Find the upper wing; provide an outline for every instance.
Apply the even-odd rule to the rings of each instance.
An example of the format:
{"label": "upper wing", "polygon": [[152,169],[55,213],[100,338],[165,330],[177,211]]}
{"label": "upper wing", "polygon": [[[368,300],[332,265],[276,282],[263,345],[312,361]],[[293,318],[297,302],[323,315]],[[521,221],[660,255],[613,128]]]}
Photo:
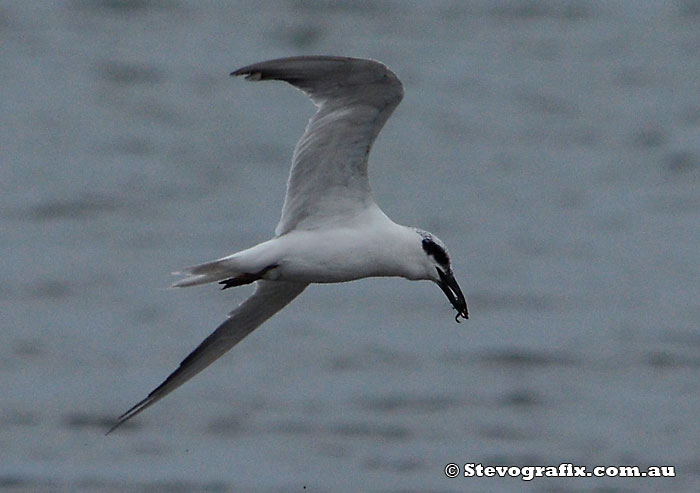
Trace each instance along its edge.
{"label": "upper wing", "polygon": [[307,284],[297,283],[275,282],[261,280],[257,282],[255,293],[230,313],[228,319],[224,322],[181,362],[180,366],[161,384],[145,398],[119,417],[118,422],[106,433],[110,433],[124,422],[138,414],[180,386],[216,360],[269,318],[288,304],[306,288]]}
{"label": "upper wing", "polygon": [[282,80],[298,88],[308,95],[319,109],[310,120],[303,135],[295,148],[282,215],[275,234],[281,235],[293,229],[314,229],[328,222],[335,222],[354,215],[374,203],[369,184],[367,170],[367,159],[372,145],[382,127],[403,97],[402,83],[386,66],[374,60],[340,57],[311,56],[277,59],[250,65],[235,71],[231,75],[246,75],[248,80]]}

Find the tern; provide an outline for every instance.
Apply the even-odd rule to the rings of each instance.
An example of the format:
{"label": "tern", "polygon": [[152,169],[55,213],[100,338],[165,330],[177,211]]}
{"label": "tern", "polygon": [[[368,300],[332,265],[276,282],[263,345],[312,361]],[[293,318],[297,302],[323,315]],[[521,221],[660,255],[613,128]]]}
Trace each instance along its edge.
{"label": "tern", "polygon": [[441,288],[457,312],[455,320],[469,318],[466,300],[453,274],[450,257],[442,241],[429,232],[396,224],[378,207],[371,191],[368,176],[368,154],[378,134],[403,97],[403,87],[397,76],[382,63],[369,59],[329,56],[304,56],[270,60],[241,68],[231,73],[251,81],[272,80],[284,81],[304,92],[317,107],[294,151],[282,213],[273,238],[243,251],[175,273],[187,275],[172,286],[185,287],[217,282],[225,289],[255,283],[255,292],[229,314],[227,319],[181,362],[180,366],[144,399],[120,416],[108,433],[146,409],[203,370],[303,292],[310,283],[340,283],[371,277],[400,277],[410,280],[430,280]]}

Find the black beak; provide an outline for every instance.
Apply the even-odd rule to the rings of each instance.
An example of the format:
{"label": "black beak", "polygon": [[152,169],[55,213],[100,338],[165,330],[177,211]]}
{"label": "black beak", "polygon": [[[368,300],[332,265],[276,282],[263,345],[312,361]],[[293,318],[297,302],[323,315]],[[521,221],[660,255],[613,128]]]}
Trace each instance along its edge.
{"label": "black beak", "polygon": [[445,272],[438,268],[436,268],[441,279],[437,283],[446,295],[452,305],[458,312],[455,319],[458,323],[460,322],[459,318],[468,319],[468,310],[466,300],[460,288],[451,271]]}

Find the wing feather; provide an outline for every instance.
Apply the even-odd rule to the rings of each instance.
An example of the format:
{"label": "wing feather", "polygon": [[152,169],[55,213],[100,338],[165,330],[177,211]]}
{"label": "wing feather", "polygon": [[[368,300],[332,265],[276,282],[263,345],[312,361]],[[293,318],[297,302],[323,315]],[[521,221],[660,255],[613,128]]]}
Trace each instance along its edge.
{"label": "wing feather", "polygon": [[282,215],[275,234],[281,235],[293,229],[315,229],[331,222],[340,222],[375,204],[369,184],[367,168],[370,149],[381,129],[403,97],[402,85],[396,75],[380,62],[367,59],[340,57],[313,56],[277,59],[251,65],[235,71],[232,75],[245,75],[248,80],[283,80],[307,94],[318,108],[317,112],[310,120],[303,135],[295,148]]}
{"label": "wing feather", "polygon": [[256,289],[253,295],[231,312],[226,320],[193,351],[183,360],[178,368],[162,383],[145,398],[119,417],[117,423],[106,433],[110,433],[126,421],[143,411],[190,379],[212,363],[229,350],[274,314],[283,308],[295,298],[306,288],[307,284],[299,283],[275,282],[261,280],[257,282]]}

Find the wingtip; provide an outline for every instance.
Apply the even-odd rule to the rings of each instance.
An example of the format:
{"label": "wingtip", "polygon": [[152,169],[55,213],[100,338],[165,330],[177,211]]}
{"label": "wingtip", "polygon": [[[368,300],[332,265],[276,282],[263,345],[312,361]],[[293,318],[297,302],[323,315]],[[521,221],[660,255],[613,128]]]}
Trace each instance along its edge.
{"label": "wingtip", "polygon": [[106,432],[104,436],[108,436],[109,435],[123,424],[126,421],[123,417],[119,417],[114,425],[110,427],[108,431]]}
{"label": "wingtip", "polygon": [[110,428],[105,434],[104,436],[107,436],[111,434],[114,430],[120,426],[121,422],[118,422]]}
{"label": "wingtip", "polygon": [[245,76],[245,80],[250,81],[258,81],[262,79],[262,73],[258,71],[252,72],[248,71],[244,69],[240,69],[230,73],[230,76],[234,76],[234,77],[243,75]]}
{"label": "wingtip", "polygon": [[117,418],[116,422],[105,434],[105,436],[109,435],[123,424],[137,413],[133,413],[134,410],[138,405],[132,408],[128,411]]}
{"label": "wingtip", "polygon": [[153,392],[149,396],[137,403],[124,413],[118,417],[117,422],[106,432],[105,436],[109,434],[154,403],[157,399],[153,400]]}

